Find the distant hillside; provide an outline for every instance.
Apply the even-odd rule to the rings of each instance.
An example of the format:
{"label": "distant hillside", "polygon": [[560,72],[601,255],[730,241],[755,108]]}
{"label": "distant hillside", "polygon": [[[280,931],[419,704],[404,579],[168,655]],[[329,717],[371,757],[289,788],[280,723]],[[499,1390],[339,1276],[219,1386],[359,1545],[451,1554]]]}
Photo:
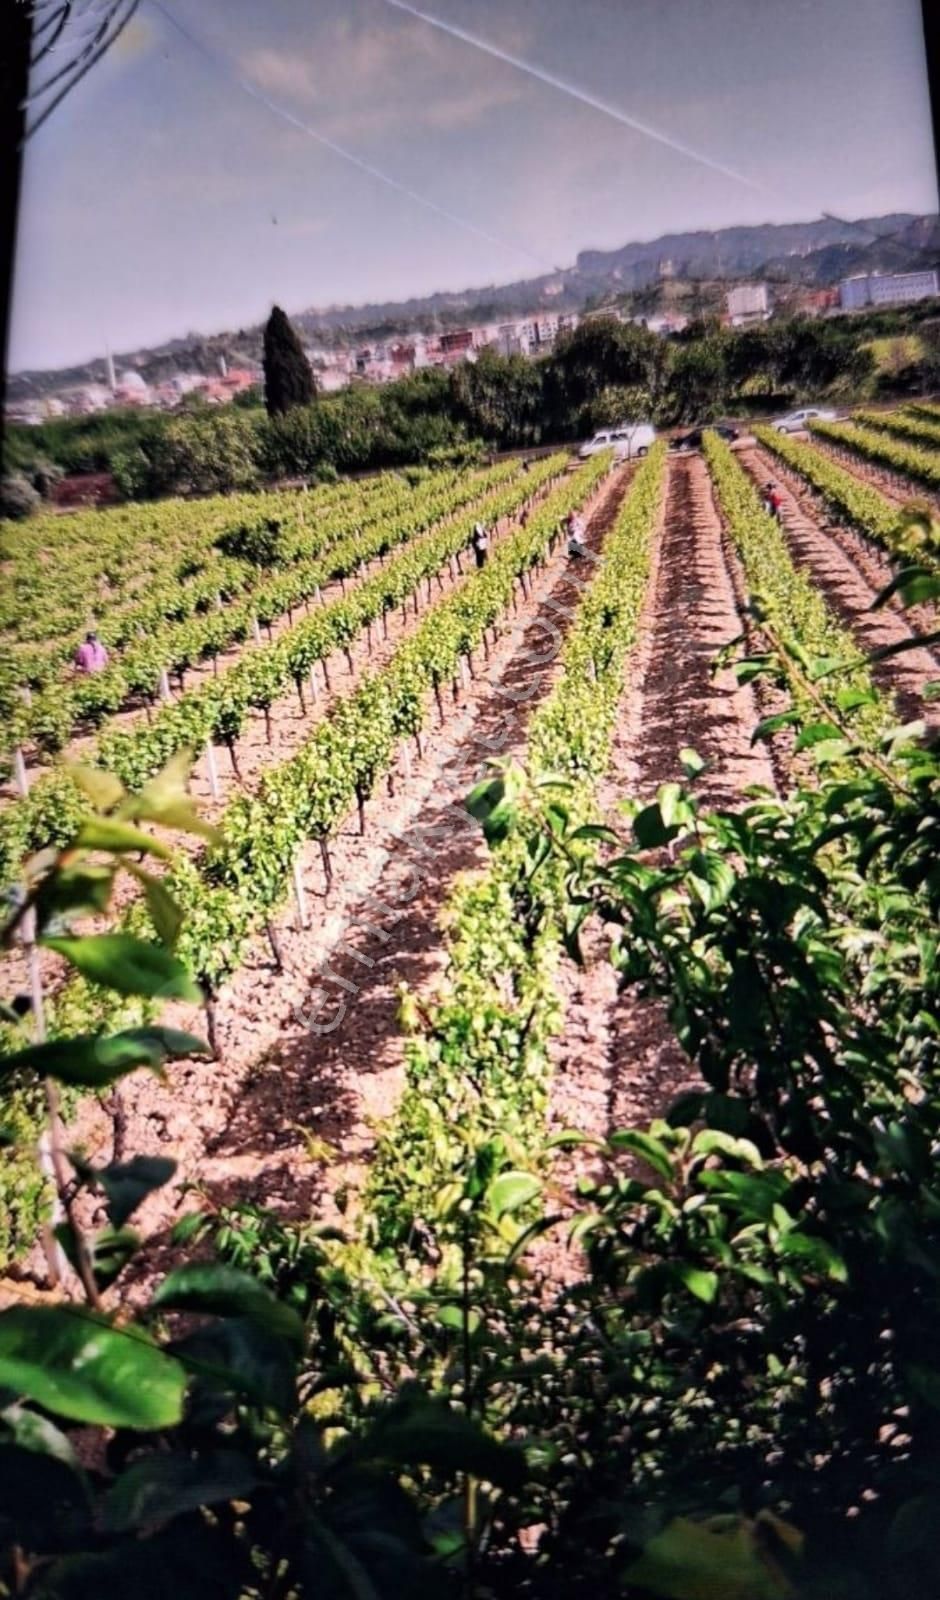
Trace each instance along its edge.
{"label": "distant hillside", "polygon": [[[648,290],[664,275],[691,282],[730,281],[760,274],[776,282],[824,286],[855,272],[904,270],[940,261],[940,218],[902,213],[855,221],[826,218],[807,223],[775,224],[663,235],[651,241],[629,243],[612,251],[581,251],[573,268],[534,278],[453,293],[441,292],[407,300],[303,310],[292,315],[307,341],[328,347],[351,340],[389,339],[418,331],[429,333],[466,322],[495,322],[519,317],[542,308],[576,311],[610,297]],[[216,372],[221,355],[233,366],[261,360],[261,326],[207,336],[193,333],[156,347],[115,355],[117,368],[135,367],[151,383],[181,370]],[[104,359],[52,372],[22,372],[11,376],[8,387],[11,400],[40,395],[65,386],[105,381]]]}

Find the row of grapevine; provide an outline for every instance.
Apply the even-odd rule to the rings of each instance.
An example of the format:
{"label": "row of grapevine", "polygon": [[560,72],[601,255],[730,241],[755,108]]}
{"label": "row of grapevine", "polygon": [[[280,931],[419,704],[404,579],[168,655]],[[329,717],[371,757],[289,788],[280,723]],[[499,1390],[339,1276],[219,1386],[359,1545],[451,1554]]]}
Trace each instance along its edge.
{"label": "row of grapevine", "polygon": [[[96,616],[107,643],[122,643],[122,618],[131,632],[138,621],[149,627],[163,615],[159,609],[180,572],[191,574],[216,558],[216,541],[229,530],[269,515],[288,529],[301,531],[356,507],[367,515],[374,499],[383,500],[394,487],[404,500],[411,480],[421,482],[432,474],[420,471],[406,479],[390,474],[308,489],[239,493],[192,500],[169,499],[159,502],[36,516],[25,523],[0,524],[0,556],[8,578],[0,602],[0,633],[4,642],[55,641],[67,646],[86,617]],[[54,561],[56,583],[50,586],[49,571]]]}
{"label": "row of grapevine", "polygon": [[919,417],[914,413],[903,409],[887,412],[861,410],[854,412],[853,421],[865,428],[886,434],[890,437],[898,437],[910,444],[929,450],[940,450],[940,416],[934,423]]}
{"label": "row of grapevine", "polygon": [[824,440],[931,490],[940,490],[940,456],[934,451],[891,439],[882,433],[850,424],[814,421],[809,424],[813,434]]}
{"label": "row of grapevine", "polygon": [[[834,664],[856,662],[859,650],[850,632],[837,621],[809,573],[794,565],[785,535],[776,519],[765,511],[755,484],[727,445],[711,431],[705,435],[703,447],[724,521],[744,568],[758,622],[764,621],[800,655],[792,657],[797,666],[812,657]],[[851,672],[823,678],[813,687],[813,699],[841,713],[856,705],[859,733],[875,736],[890,725],[891,713],[874,688],[868,669],[859,665]],[[794,442],[774,434],[782,442],[781,454],[791,461]],[[796,700],[806,712],[812,710],[798,684],[793,685]]]}
{"label": "row of grapevine", "polygon": [[373,514],[364,525],[359,507],[348,508],[342,526],[305,535],[306,554],[293,565],[253,583],[243,598],[218,608],[160,628],[135,643],[107,669],[69,684],[52,683],[40,694],[20,702],[8,720],[8,738],[15,744],[35,743],[44,753],[56,753],[81,726],[97,725],[124,706],[131,696],[155,697],[161,672],[183,675],[193,665],[216,658],[222,650],[249,637],[254,627],[266,626],[310,600],[324,584],[353,575],[369,561],[422,532],[439,519],[474,501],[487,488],[518,475],[518,465],[510,462],[481,475],[449,476],[442,485],[434,481],[401,501],[397,515],[390,515],[385,504],[373,506]]}
{"label": "row of grapevine", "polygon": [[[534,512],[529,522],[496,547],[488,564],[430,607],[414,634],[402,641],[386,669],[368,676],[317,725],[308,741],[286,762],[266,772],[255,796],[237,795],[228,803],[220,823],[221,840],[200,859],[182,858],[163,881],[187,918],[177,952],[211,996],[239,965],[247,938],[270,922],[290,890],[294,865],[306,841],[326,842],[357,804],[364,806],[380,776],[390,768],[402,740],[418,735],[431,715],[428,696],[456,678],[462,661],[486,641],[486,632],[500,621],[532,568],[544,561],[566,512],[582,504],[610,469],[610,459],[598,456],[562,481]],[[115,1000],[79,978],[68,981],[48,1009],[50,1032],[95,1030],[115,1015]],[[137,927],[138,907],[129,912],[128,928]]]}
{"label": "row of grapevine", "polygon": [[[409,597],[467,545],[473,521],[480,514],[494,521],[515,511],[561,470],[566,458],[562,454],[542,460],[530,473],[493,488],[472,511],[413,541],[375,575],[346,595],[296,622],[277,642],[248,652],[231,669],[162,708],[149,722],[130,730],[105,730],[97,742],[93,762],[116,775],[130,790],[138,789],[181,749],[200,750],[206,743],[227,745],[235,762],[234,746],[252,709],[267,711],[289,684],[296,684],[302,709],[306,710],[305,686],[313,699],[318,692],[312,669],[340,647],[349,648],[356,636]],[[82,793],[68,773],[58,771],[41,778],[26,798],[0,811],[0,881],[5,881],[21,857],[47,844],[63,844],[71,835],[84,804]],[[359,543],[370,554],[368,540]]]}
{"label": "row of grapevine", "polygon": [[564,836],[568,850],[579,854],[597,837],[595,788],[607,768],[628,653],[635,643],[663,501],[665,449],[660,443],[641,466],[602,553],[602,563],[583,594],[562,652],[563,675],[530,726],[525,772],[511,770],[477,787],[470,808],[482,819],[493,851],[488,868],[459,882],[446,913],[448,960],[442,994],[431,1006],[407,998],[402,1011],[412,1025],[404,1095],[377,1148],[365,1194],[364,1217],[371,1243],[383,1252],[418,1253],[422,1242],[447,1266],[448,1247],[459,1246],[468,1227],[473,1187],[485,1165],[487,1183],[501,1184],[523,1198],[539,1188],[529,1169],[544,1143],[544,1115],[550,1078],[548,1047],[563,1018],[553,975],[563,946],[566,863],[552,852],[550,838]]}
{"label": "row of grapevine", "polygon": [[936,426],[940,426],[940,404],[925,402],[912,402],[903,409],[908,413],[922,419]]}
{"label": "row of grapevine", "polygon": [[766,427],[757,427],[754,431],[759,443],[798,473],[820,495],[831,514],[846,521],[859,532],[879,544],[891,554],[898,554],[898,511],[876,490],[865,484],[851,472],[842,468],[827,455],[799,440]]}

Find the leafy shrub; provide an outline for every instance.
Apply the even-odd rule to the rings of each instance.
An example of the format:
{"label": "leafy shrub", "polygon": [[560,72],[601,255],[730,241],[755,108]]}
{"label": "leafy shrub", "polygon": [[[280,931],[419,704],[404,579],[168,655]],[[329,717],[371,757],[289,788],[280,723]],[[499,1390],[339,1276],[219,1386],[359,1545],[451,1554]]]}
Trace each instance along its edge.
{"label": "leafy shrub", "polygon": [[21,473],[6,475],[0,482],[0,517],[16,520],[26,519],[37,511],[41,503],[41,496],[27,477]]}

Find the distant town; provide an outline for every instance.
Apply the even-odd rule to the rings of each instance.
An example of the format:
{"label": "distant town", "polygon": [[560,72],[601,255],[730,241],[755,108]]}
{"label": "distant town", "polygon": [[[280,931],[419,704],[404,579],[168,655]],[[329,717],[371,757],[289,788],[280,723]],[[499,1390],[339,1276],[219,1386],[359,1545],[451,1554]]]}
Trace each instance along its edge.
{"label": "distant town", "polygon": [[[685,311],[668,309],[639,314],[614,303],[583,311],[541,312],[502,322],[472,323],[433,334],[415,333],[387,340],[359,343],[354,338],[328,346],[311,343],[304,348],[320,393],[334,393],[356,383],[384,384],[429,367],[448,367],[476,359],[484,349],[531,359],[550,353],[559,337],[589,317],[614,316],[665,337],[681,334],[692,318]],[[114,408],[140,407],[171,412],[191,404],[224,405],[262,386],[261,364],[245,360],[236,366],[220,353],[213,372],[180,370],[151,384],[133,364],[118,370],[111,353],[104,354],[105,381],[66,385],[40,395],[9,400],[5,414],[8,422],[35,426],[53,418],[88,415]],[[906,306],[940,294],[937,268],[897,272],[858,272],[829,287],[796,287],[763,281],[739,282],[721,290],[722,299],[712,308],[722,325],[737,328],[770,320],[774,315],[815,317],[880,308]],[[671,259],[660,260],[656,277],[665,286],[677,275]]]}

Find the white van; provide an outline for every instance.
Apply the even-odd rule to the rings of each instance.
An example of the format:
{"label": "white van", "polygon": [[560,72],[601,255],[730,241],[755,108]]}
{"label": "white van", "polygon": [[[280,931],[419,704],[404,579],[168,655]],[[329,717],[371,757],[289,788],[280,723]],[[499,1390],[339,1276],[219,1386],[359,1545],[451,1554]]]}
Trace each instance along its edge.
{"label": "white van", "polygon": [[592,439],[581,446],[578,453],[582,460],[602,452],[613,449],[616,460],[625,460],[645,456],[657,438],[655,429],[650,423],[636,422],[620,424],[597,432]]}

